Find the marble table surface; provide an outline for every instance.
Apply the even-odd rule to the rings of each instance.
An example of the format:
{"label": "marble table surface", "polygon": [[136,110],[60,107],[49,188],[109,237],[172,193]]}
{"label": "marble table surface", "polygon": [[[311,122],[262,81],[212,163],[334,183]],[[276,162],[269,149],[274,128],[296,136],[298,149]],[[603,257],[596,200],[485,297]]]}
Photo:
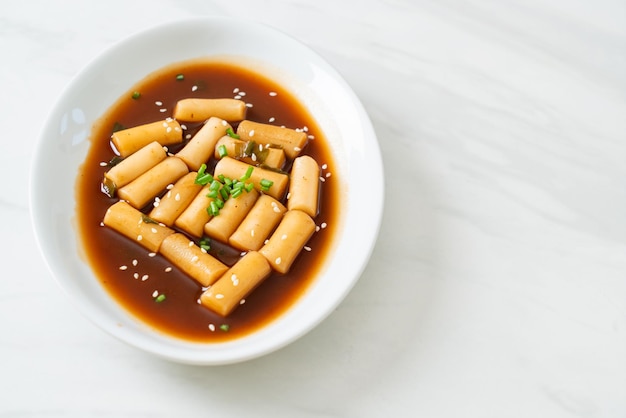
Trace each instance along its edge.
{"label": "marble table surface", "polygon": [[[168,416],[267,417],[626,417],[626,3],[622,0],[467,0],[351,0],[343,1],[161,0],[88,2],[38,0],[5,4],[0,13],[0,119],[3,129],[0,175],[4,180],[0,204],[3,272],[0,283],[0,417],[164,417]],[[107,335],[77,312],[48,271],[35,245],[29,216],[28,169],[44,119],[70,79],[103,49],[139,30],[176,19],[201,15],[241,16],[272,25],[313,48],[343,75],[365,105],[379,138],[386,172],[386,206],[377,246],[358,284],[334,313],[313,331],[285,348],[255,360],[229,366],[203,367],[175,364],[147,355]]]}

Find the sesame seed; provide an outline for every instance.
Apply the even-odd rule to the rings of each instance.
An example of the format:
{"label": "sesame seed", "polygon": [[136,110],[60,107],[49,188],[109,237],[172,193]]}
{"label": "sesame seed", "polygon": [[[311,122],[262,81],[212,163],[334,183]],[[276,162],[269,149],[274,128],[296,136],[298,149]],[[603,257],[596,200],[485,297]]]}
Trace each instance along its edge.
{"label": "sesame seed", "polygon": [[315,230],[317,232],[321,231],[320,230],[320,227],[316,225]]}
{"label": "sesame seed", "polygon": [[139,277],[138,273],[134,273],[133,276],[135,279],[138,279]]}
{"label": "sesame seed", "polygon": [[234,94],[237,94],[238,93],[240,89],[239,88],[235,88],[233,91]]}
{"label": "sesame seed", "polygon": [[104,225],[105,227],[104,222],[100,222],[100,226],[103,227]]}
{"label": "sesame seed", "polygon": [[142,281],[146,281],[149,277],[149,275],[145,274],[144,274],[141,279]]}
{"label": "sesame seed", "polygon": [[162,126],[166,128],[168,127],[168,123],[167,122],[163,122]]}
{"label": "sesame seed", "polygon": [[172,267],[166,267],[164,271],[167,273],[171,272],[172,271]]}
{"label": "sesame seed", "polygon": [[143,237],[141,234],[137,236],[137,241],[141,241],[143,238]]}
{"label": "sesame seed", "polygon": [[167,153],[169,150],[167,146],[164,146],[162,147],[165,152]]}
{"label": "sesame seed", "polygon": [[221,123],[223,126],[227,126],[228,124],[226,120],[222,120]]}
{"label": "sesame seed", "polygon": [[275,117],[270,117],[269,120],[269,122],[274,122],[275,121]]}
{"label": "sesame seed", "polygon": [[170,133],[172,130],[172,128],[168,126],[167,130],[166,128],[166,133]]}
{"label": "sesame seed", "polygon": [[158,231],[156,228],[151,228],[151,232],[156,234]]}
{"label": "sesame seed", "polygon": [[104,167],[108,165],[109,164],[105,162],[101,162],[98,164],[102,167]]}
{"label": "sesame seed", "polygon": [[223,299],[224,297],[224,295],[222,294],[216,294],[215,297],[217,299]]}
{"label": "sesame seed", "polygon": [[321,166],[321,167],[323,170],[327,169],[328,165],[326,163]]}
{"label": "sesame seed", "polygon": [[159,201],[155,201],[153,204],[153,205],[155,208],[159,206],[160,204],[160,202]]}
{"label": "sesame seed", "polygon": [[192,241],[189,241],[189,242],[188,246],[191,247],[195,245],[196,244]]}
{"label": "sesame seed", "polygon": [[166,188],[167,190],[171,190],[174,186],[174,184],[170,183]]}
{"label": "sesame seed", "polygon": [[183,130],[187,130],[188,129],[186,125],[184,124],[182,124],[180,125]]}
{"label": "sesame seed", "polygon": [[321,225],[322,230],[323,229],[327,227],[327,223],[323,222]]}
{"label": "sesame seed", "polygon": [[250,137],[254,136],[255,131],[254,130],[250,130],[249,134],[249,138]]}
{"label": "sesame seed", "polygon": [[325,178],[323,177],[319,177],[319,178],[321,182],[325,182]]}
{"label": "sesame seed", "polygon": [[166,198],[170,198],[171,196],[171,191],[170,189],[166,195]]}
{"label": "sesame seed", "polygon": [[255,234],[255,233],[254,229],[253,228],[250,232],[250,234],[253,238]]}
{"label": "sesame seed", "polygon": [[180,198],[180,193],[177,193],[175,196],[175,200],[178,201],[180,201],[181,197]]}
{"label": "sesame seed", "polygon": [[192,91],[192,92],[197,90],[198,88],[197,84],[196,86],[195,84],[194,87],[193,85],[191,89]]}
{"label": "sesame seed", "polygon": [[200,250],[202,253],[206,254],[208,253],[206,249],[201,247]]}
{"label": "sesame seed", "polygon": [[286,240],[287,238],[287,234],[283,234],[281,237],[281,240]]}
{"label": "sesame seed", "polygon": [[246,300],[245,299],[241,299],[239,303],[241,305],[245,304]]}
{"label": "sesame seed", "polygon": [[215,325],[211,323],[211,324],[208,325],[209,330],[211,331],[215,331]]}
{"label": "sesame seed", "polygon": [[277,257],[275,261],[275,262],[278,266],[280,264],[282,260],[281,257]]}
{"label": "sesame seed", "polygon": [[242,98],[242,96],[240,95],[236,95],[235,94],[234,99],[238,100]]}
{"label": "sesame seed", "polygon": [[290,199],[291,195],[291,194],[292,193],[288,192],[286,197],[288,201]]}
{"label": "sesame seed", "polygon": [[310,140],[311,140],[315,139],[314,135],[309,135],[306,137]]}
{"label": "sesame seed", "polygon": [[158,110],[162,113],[167,112],[167,109],[166,108],[162,108]]}
{"label": "sesame seed", "polygon": [[194,263],[198,261],[199,259],[199,257],[194,255],[191,259],[191,262],[195,262]]}
{"label": "sesame seed", "polygon": [[127,270],[128,267],[125,265],[123,265],[119,267],[119,270],[123,271]]}
{"label": "sesame seed", "polygon": [[154,298],[157,297],[159,293],[158,292],[157,290],[154,290],[152,294],[153,299]]}
{"label": "sesame seed", "polygon": [[292,148],[295,149],[293,150],[297,152],[301,151],[301,148],[296,146],[297,147]]}
{"label": "sesame seed", "polygon": [[138,265],[138,261],[135,259],[132,260],[132,265],[135,266],[137,266]]}
{"label": "sesame seed", "polygon": [[308,132],[308,128],[305,124],[305,127],[304,125],[302,129],[304,132]]}
{"label": "sesame seed", "polygon": [[241,96],[245,96],[246,94],[246,92],[244,91],[240,91],[239,94]]}
{"label": "sesame seed", "polygon": [[309,252],[311,251],[311,247],[307,246],[304,246],[303,248],[304,250]]}
{"label": "sesame seed", "polygon": [[189,139],[193,136],[191,134],[187,134],[185,138],[188,139]]}
{"label": "sesame seed", "polygon": [[156,101],[155,104],[157,106],[162,106],[163,103],[160,101]]}
{"label": "sesame seed", "polygon": [[254,106],[250,103],[246,103],[246,107],[251,108]]}
{"label": "sesame seed", "polygon": [[151,257],[151,258],[156,256],[156,253],[155,252],[151,252],[147,255],[150,257]]}
{"label": "sesame seed", "polygon": [[173,118],[169,117],[167,117],[166,120],[168,122],[173,122],[174,120]]}
{"label": "sesame seed", "polygon": [[277,96],[277,93],[273,91],[271,91],[270,93],[269,91],[269,95],[273,97]]}
{"label": "sesame seed", "polygon": [[331,173],[329,171],[326,175],[326,179],[327,178],[331,177]]}

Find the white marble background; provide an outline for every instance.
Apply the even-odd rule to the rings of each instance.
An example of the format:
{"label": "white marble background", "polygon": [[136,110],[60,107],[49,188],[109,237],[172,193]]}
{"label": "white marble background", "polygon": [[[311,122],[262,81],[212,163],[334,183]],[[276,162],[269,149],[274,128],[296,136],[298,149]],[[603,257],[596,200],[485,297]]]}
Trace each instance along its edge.
{"label": "white marble background", "polygon": [[[622,0],[472,0],[238,1],[234,0],[54,1],[3,1],[0,13],[0,121],[2,126],[0,164],[3,191],[0,199],[2,272],[0,280],[0,417],[165,417],[170,416],[273,417],[626,417],[626,3]],[[379,137],[386,170],[387,204],[377,248],[363,276],[345,302],[312,333],[276,353],[242,364],[218,367],[195,367],[169,363],[136,351],[97,329],[71,306],[48,272],[34,245],[28,212],[27,169],[44,118],[71,77],[104,48],[134,32],[162,22],[194,15],[233,15],[256,19],[282,30],[314,48],[343,74],[365,104]]]}

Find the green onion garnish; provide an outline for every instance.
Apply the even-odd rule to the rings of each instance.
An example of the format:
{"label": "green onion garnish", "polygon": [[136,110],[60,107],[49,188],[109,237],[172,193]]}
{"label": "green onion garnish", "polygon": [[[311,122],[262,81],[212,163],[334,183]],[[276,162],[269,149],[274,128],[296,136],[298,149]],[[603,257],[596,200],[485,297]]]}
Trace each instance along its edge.
{"label": "green onion garnish", "polygon": [[213,176],[209,173],[206,173],[205,171],[207,167],[206,164],[202,164],[197,173],[197,174],[196,178],[194,182],[197,184],[201,185],[205,185],[213,182],[214,180]]}
{"label": "green onion garnish", "polygon": [[232,128],[227,128],[226,132],[229,137],[236,139],[240,139],[240,136],[233,132]]}
{"label": "green onion garnish", "polygon": [[222,199],[227,200],[229,196],[229,192],[226,188],[222,188],[219,190],[220,196],[221,194]]}
{"label": "green onion garnish", "polygon": [[252,183],[246,183],[244,187],[247,192],[251,192],[254,188],[254,184]]}
{"label": "green onion garnish", "polygon": [[155,302],[159,303],[163,302],[166,298],[165,294],[160,294],[155,298]]}
{"label": "green onion garnish", "polygon": [[159,223],[155,220],[144,214],[142,214],[142,219],[143,223],[152,224],[157,224]]}
{"label": "green onion garnish", "polygon": [[136,100],[140,98],[141,97],[141,93],[137,91],[134,91],[132,94],[132,99]]}
{"label": "green onion garnish", "polygon": [[220,326],[220,330],[224,331],[225,332],[229,331],[229,327],[230,328],[228,324],[223,324]]}
{"label": "green onion garnish", "polygon": [[213,200],[212,202],[211,200],[209,207],[207,208],[209,215],[213,216],[217,216],[219,213],[220,208],[219,207],[215,200]]}
{"label": "green onion garnish", "polygon": [[247,180],[250,179],[252,173],[254,168],[253,166],[249,166],[247,169],[246,173],[241,177],[240,176],[240,181],[242,181],[242,182]]}
{"label": "green onion garnish", "polygon": [[223,144],[218,147],[218,154],[220,158],[222,158],[228,155],[226,147],[224,144]]}
{"label": "green onion garnish", "polygon": [[210,246],[210,238],[206,237],[203,237],[199,242],[199,246],[206,251],[209,251],[211,247]]}
{"label": "green onion garnish", "polygon": [[261,189],[264,191],[268,191],[273,184],[273,181],[265,179],[262,179],[260,182]]}
{"label": "green onion garnish", "polygon": [[184,80],[184,76],[183,74],[179,74],[176,76],[176,80],[180,81]]}

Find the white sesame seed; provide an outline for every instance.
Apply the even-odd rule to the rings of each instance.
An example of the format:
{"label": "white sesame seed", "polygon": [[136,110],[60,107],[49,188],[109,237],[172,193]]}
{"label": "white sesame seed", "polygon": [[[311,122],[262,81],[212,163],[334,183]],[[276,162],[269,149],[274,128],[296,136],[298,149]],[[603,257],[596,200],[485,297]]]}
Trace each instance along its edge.
{"label": "white sesame seed", "polygon": [[269,120],[270,123],[275,121],[275,117],[270,117]]}
{"label": "white sesame seed", "polygon": [[286,240],[287,238],[287,234],[283,234],[281,237],[281,240]]}
{"label": "white sesame seed", "polygon": [[326,174],[326,178],[327,178],[331,177],[331,173],[329,172],[327,173]]}
{"label": "white sesame seed", "polygon": [[156,256],[156,253],[155,252],[151,252],[147,255],[150,257],[151,257],[151,258]]}
{"label": "white sesame seed", "polygon": [[158,231],[156,228],[151,228],[151,232],[156,234]]}
{"label": "white sesame seed", "polygon": [[174,196],[176,197],[174,198],[176,201],[180,201],[181,198],[180,193],[178,193]]}
{"label": "white sesame seed", "polygon": [[319,177],[319,178],[321,182],[325,182],[325,178],[323,177]]}
{"label": "white sesame seed", "polygon": [[301,151],[301,148],[296,146],[295,148],[294,146],[294,151],[298,152]]}
{"label": "white sesame seed", "polygon": [[127,270],[128,267],[125,265],[123,265],[119,267],[119,271],[120,270],[124,271]]}
{"label": "white sesame seed", "polygon": [[304,125],[302,129],[304,132],[308,132],[308,128],[305,124],[305,127]]}
{"label": "white sesame seed", "polygon": [[188,246],[191,247],[195,245],[196,244],[192,241],[189,241],[189,242]]}
{"label": "white sesame seed", "polygon": [[174,184],[170,183],[166,188],[167,190],[171,190],[174,186]]}
{"label": "white sesame seed", "polygon": [[277,96],[277,93],[273,91],[271,91],[270,93],[269,91],[269,95],[273,97]]}
{"label": "white sesame seed", "polygon": [[155,201],[153,204],[153,208],[154,206],[155,208],[159,206],[160,204],[160,202],[159,201]]}
{"label": "white sesame seed", "polygon": [[327,223],[323,222],[321,225],[322,230],[323,229],[327,227]]}
{"label": "white sesame seed", "polygon": [[146,281],[149,277],[149,275],[145,274],[144,274],[141,279],[142,281]]}
{"label": "white sesame seed", "polygon": [[269,239],[266,239],[264,242],[264,244],[267,244],[269,241]]}
{"label": "white sesame seed", "polygon": [[138,279],[139,277],[138,273],[134,273],[133,276],[135,279]]}
{"label": "white sesame seed", "polygon": [[194,255],[191,259],[191,262],[195,263],[196,262],[199,260],[199,257]]}
{"label": "white sesame seed", "polygon": [[240,89],[239,88],[235,88],[233,91],[234,94],[238,93]]}
{"label": "white sesame seed", "polygon": [[306,251],[310,251],[309,252],[311,251],[311,247],[307,246],[305,246],[302,248]]}
{"label": "white sesame seed", "polygon": [[98,164],[102,167],[104,167],[108,165],[108,163],[106,162],[101,162]]}
{"label": "white sesame seed", "polygon": [[208,253],[206,249],[202,247],[201,246],[200,251],[205,254],[206,254]]}
{"label": "white sesame seed", "polygon": [[314,135],[309,135],[306,137],[310,140],[311,140],[315,139]]}
{"label": "white sesame seed", "polygon": [[172,271],[172,267],[166,267],[164,271],[167,273],[171,272]]}
{"label": "white sesame seed", "polygon": [[197,84],[196,86],[195,84],[194,87],[193,85],[191,89],[192,91],[192,92],[197,90],[198,88]]}
{"label": "white sesame seed", "polygon": [[215,297],[217,299],[223,299],[224,297],[224,295],[222,294],[216,294]]}
{"label": "white sesame seed", "polygon": [[288,192],[286,197],[288,201],[290,199],[291,195],[291,194],[292,193]]}
{"label": "white sesame seed", "polygon": [[255,234],[255,233],[254,229],[251,229],[250,234],[253,238]]}
{"label": "white sesame seed", "polygon": [[162,113],[167,112],[167,109],[166,108],[162,108],[158,110]]}
{"label": "white sesame seed", "polygon": [[171,122],[175,121],[174,120],[173,118],[169,117],[167,117],[166,120],[168,123]]}
{"label": "white sesame seed", "polygon": [[163,122],[162,126],[166,128],[168,127],[168,123],[167,122]]}
{"label": "white sesame seed", "polygon": [[246,94],[246,92],[244,91],[240,91],[239,94],[241,96],[245,96]]}
{"label": "white sesame seed", "polygon": [[187,134],[185,138],[188,139],[189,139],[193,136],[191,134]]}
{"label": "white sesame seed", "polygon": [[253,107],[252,103],[246,103],[246,107],[251,108]]}
{"label": "white sesame seed", "polygon": [[159,295],[159,292],[156,290],[154,290],[152,294],[152,297],[155,298]]}
{"label": "white sesame seed", "polygon": [[166,198],[170,198],[171,196],[171,191],[170,189],[166,195]]}
{"label": "white sesame seed", "polygon": [[253,161],[257,161],[257,157],[255,153],[253,153],[251,157],[251,158]]}
{"label": "white sesame seed", "polygon": [[328,167],[326,163],[325,163],[320,167],[324,170],[328,168],[326,167]]}
{"label": "white sesame seed", "polygon": [[104,222],[100,222],[100,226],[103,227],[104,225],[105,227]]}
{"label": "white sesame seed", "polygon": [[137,236],[137,241],[141,241],[143,238],[141,234]]}
{"label": "white sesame seed", "polygon": [[157,106],[162,106],[163,103],[160,101],[156,101],[155,104]]}
{"label": "white sesame seed", "polygon": [[226,120],[222,120],[221,123],[223,126],[227,126],[228,124]]}
{"label": "white sesame seed", "polygon": [[278,266],[280,264],[282,260],[281,257],[277,257],[275,261],[275,262]]}
{"label": "white sesame seed", "polygon": [[238,100],[242,98],[242,96],[240,95],[236,95],[235,94],[234,99]]}
{"label": "white sesame seed", "polygon": [[138,265],[138,261],[135,259],[133,259],[132,262],[133,266],[137,266]]}
{"label": "white sesame seed", "polygon": [[209,330],[211,331],[215,331],[215,325],[211,323],[211,324],[208,325]]}
{"label": "white sesame seed", "polygon": [[320,227],[316,225],[315,230],[317,232],[319,232],[320,228]]}
{"label": "white sesame seed", "polygon": [[245,304],[246,300],[245,299],[241,299],[239,303],[241,305]]}
{"label": "white sesame seed", "polygon": [[255,129],[253,129],[249,131],[249,137],[255,136],[254,135],[255,131],[253,130]]}

